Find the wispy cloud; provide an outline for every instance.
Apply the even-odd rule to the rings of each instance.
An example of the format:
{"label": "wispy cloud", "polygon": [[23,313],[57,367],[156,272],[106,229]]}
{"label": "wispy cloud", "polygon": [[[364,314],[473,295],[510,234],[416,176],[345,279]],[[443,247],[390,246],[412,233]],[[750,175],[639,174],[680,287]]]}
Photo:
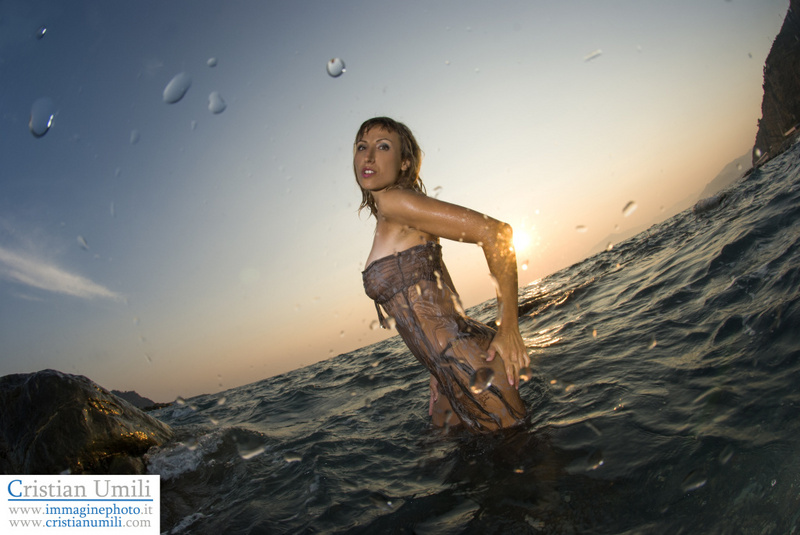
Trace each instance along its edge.
{"label": "wispy cloud", "polygon": [[88,299],[105,298],[103,299],[121,300],[122,296],[113,291],[86,278],[76,274],[68,272],[55,265],[22,253],[12,251],[0,246],[0,278],[42,290]]}

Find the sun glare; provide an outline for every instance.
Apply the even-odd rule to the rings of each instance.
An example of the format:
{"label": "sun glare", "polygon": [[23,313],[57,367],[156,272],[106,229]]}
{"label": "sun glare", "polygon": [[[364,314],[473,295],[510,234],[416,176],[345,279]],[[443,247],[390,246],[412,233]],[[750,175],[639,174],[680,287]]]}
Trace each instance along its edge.
{"label": "sun glare", "polygon": [[522,230],[515,230],[513,236],[513,244],[515,251],[520,252],[527,248],[531,245],[531,236],[526,232]]}

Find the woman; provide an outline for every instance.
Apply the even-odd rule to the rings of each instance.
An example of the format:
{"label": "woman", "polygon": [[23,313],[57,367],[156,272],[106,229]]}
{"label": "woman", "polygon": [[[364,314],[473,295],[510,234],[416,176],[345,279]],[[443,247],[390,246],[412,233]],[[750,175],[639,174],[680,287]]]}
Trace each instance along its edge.
{"label": "woman", "polygon": [[[364,122],[357,133],[354,149],[354,172],[362,193],[361,209],[368,208],[376,220],[375,236],[363,276],[365,291],[374,301],[383,328],[394,324],[411,351],[432,373],[430,412],[434,426],[462,425],[474,433],[484,433],[520,424],[525,416],[525,408],[518,391],[521,369],[527,367],[530,361],[518,328],[516,259],[512,244],[512,231],[509,225],[468,209],[427,197],[419,175],[422,154],[411,131],[403,124],[386,117],[377,117]],[[490,271],[496,283],[499,310],[497,331],[466,316],[448,272],[441,259],[440,238],[478,244],[483,248]],[[491,377],[492,384],[484,389],[485,379]]]}

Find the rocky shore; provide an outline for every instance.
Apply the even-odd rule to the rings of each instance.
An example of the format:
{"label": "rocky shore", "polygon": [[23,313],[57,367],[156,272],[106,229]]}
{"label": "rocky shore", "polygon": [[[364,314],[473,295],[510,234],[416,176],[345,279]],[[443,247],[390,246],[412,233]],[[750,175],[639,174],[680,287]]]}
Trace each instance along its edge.
{"label": "rocky shore", "polygon": [[762,116],[759,122],[752,158],[753,166],[757,167],[779,154],[794,143],[800,133],[800,0],[791,0],[782,28],[774,40],[764,66],[764,93],[762,101]]}
{"label": "rocky shore", "polygon": [[44,370],[35,373],[10,375],[0,378],[0,472],[8,474],[58,474],[63,473],[86,474],[120,474],[143,473],[147,470],[142,456],[152,447],[163,444],[174,436],[171,428],[83,376],[66,374],[55,370]]}

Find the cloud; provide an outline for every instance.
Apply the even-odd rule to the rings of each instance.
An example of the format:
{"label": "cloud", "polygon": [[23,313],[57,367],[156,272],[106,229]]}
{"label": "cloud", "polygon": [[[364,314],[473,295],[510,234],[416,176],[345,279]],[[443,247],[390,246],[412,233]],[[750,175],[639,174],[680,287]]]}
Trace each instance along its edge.
{"label": "cloud", "polygon": [[0,245],[0,278],[38,289],[86,299],[102,298],[116,300],[122,300],[122,296],[82,276],[68,272],[55,265],[4,248]]}

